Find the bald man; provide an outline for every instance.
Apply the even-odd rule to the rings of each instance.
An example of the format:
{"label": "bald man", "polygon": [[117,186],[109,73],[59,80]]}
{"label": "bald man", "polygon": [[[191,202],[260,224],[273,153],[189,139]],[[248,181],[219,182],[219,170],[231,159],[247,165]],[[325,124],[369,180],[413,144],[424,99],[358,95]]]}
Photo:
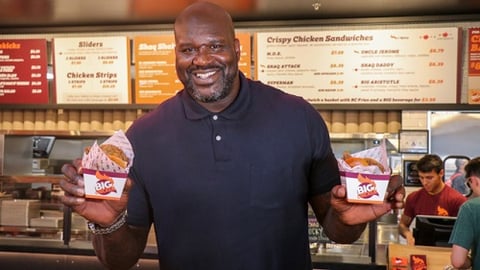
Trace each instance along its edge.
{"label": "bald man", "polygon": [[399,189],[389,202],[373,205],[347,203],[345,187],[341,186],[337,162],[332,151],[328,131],[318,112],[306,101],[259,82],[248,79],[239,70],[240,47],[230,15],[219,6],[206,2],[196,2],[180,13],[174,24],[177,76],[185,87],[176,96],[160,104],[156,109],[134,122],[126,133],[135,153],[126,188],[119,201],[104,201],[84,199],[83,178],[79,161],[63,166],[63,172],[67,178],[59,184],[65,192],[62,202],[87,219],[93,234],[93,244],[98,258],[110,269],[128,269],[135,264],[144,251],[149,230],[152,224],[155,228],[160,268],[164,270],[204,269],[209,270],[241,269],[252,270],[312,270],[309,246],[307,212],[309,202],[328,237],[338,243],[350,243],[358,239],[368,222],[393,209],[403,207],[404,188]]}

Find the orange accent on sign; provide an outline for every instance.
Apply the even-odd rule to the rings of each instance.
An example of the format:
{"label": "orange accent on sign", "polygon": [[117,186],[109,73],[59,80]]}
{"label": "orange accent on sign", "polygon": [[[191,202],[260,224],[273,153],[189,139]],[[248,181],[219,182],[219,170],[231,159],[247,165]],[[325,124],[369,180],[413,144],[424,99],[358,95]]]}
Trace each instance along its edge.
{"label": "orange accent on sign", "polygon": [[135,87],[135,103],[140,104],[158,104],[175,95],[179,90],[183,89],[183,86],[177,77],[175,67],[175,42],[173,34],[168,35],[146,36],[139,36],[134,38],[135,76],[136,74]]}
{"label": "orange accent on sign", "polygon": [[245,33],[241,32],[243,33],[236,33],[236,36],[239,40],[241,48],[241,52],[239,61],[238,66],[239,66],[239,70],[243,72],[247,78],[252,78],[251,71],[251,37],[250,33]]}

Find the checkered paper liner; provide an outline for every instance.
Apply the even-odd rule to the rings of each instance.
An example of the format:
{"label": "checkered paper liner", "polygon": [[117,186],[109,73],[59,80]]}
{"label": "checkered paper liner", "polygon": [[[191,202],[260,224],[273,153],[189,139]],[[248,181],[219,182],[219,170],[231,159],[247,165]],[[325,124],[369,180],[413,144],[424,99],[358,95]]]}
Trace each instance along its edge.
{"label": "checkered paper liner", "polygon": [[115,132],[112,136],[106,139],[102,144],[111,144],[116,146],[123,150],[128,159],[128,163],[126,167],[127,168],[123,168],[108,158],[108,157],[103,151],[98,144],[96,140],[91,147],[90,152],[84,154],[82,158],[82,167],[94,170],[106,171],[110,172],[123,173],[129,174],[128,173],[133,161],[134,155],[132,147],[128,139],[122,130],[120,130]]}

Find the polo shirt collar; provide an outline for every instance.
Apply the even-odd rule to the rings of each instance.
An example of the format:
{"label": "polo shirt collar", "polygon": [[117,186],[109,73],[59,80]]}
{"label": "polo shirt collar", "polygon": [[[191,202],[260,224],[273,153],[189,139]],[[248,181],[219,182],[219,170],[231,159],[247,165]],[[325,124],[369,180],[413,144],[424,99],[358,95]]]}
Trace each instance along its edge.
{"label": "polo shirt collar", "polygon": [[224,111],[217,113],[213,113],[209,111],[200,105],[189,95],[187,91],[183,90],[180,95],[181,100],[183,105],[186,118],[192,120],[196,120],[208,117],[214,114],[227,119],[240,119],[243,115],[247,113],[249,108],[251,104],[251,94],[248,82],[243,73],[239,71],[240,81],[240,90],[238,95],[232,104],[229,105]]}

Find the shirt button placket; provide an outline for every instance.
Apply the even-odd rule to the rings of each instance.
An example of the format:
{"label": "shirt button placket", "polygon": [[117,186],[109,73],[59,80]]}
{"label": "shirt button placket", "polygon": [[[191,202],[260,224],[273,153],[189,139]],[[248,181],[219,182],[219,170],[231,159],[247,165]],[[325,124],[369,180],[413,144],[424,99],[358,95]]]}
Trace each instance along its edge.
{"label": "shirt button placket", "polygon": [[[217,141],[221,141],[222,138],[220,134],[217,133],[215,136],[215,140]],[[218,120],[218,115],[213,115],[212,118],[214,122]]]}
{"label": "shirt button placket", "polygon": [[223,131],[224,131],[222,127],[223,125],[221,121],[217,121],[219,120],[219,116],[217,115],[212,115],[211,117],[214,129],[213,136],[214,142],[214,146],[213,144],[215,158],[218,162],[219,161],[223,160],[224,161],[228,159],[228,154],[227,154],[223,139]]}

